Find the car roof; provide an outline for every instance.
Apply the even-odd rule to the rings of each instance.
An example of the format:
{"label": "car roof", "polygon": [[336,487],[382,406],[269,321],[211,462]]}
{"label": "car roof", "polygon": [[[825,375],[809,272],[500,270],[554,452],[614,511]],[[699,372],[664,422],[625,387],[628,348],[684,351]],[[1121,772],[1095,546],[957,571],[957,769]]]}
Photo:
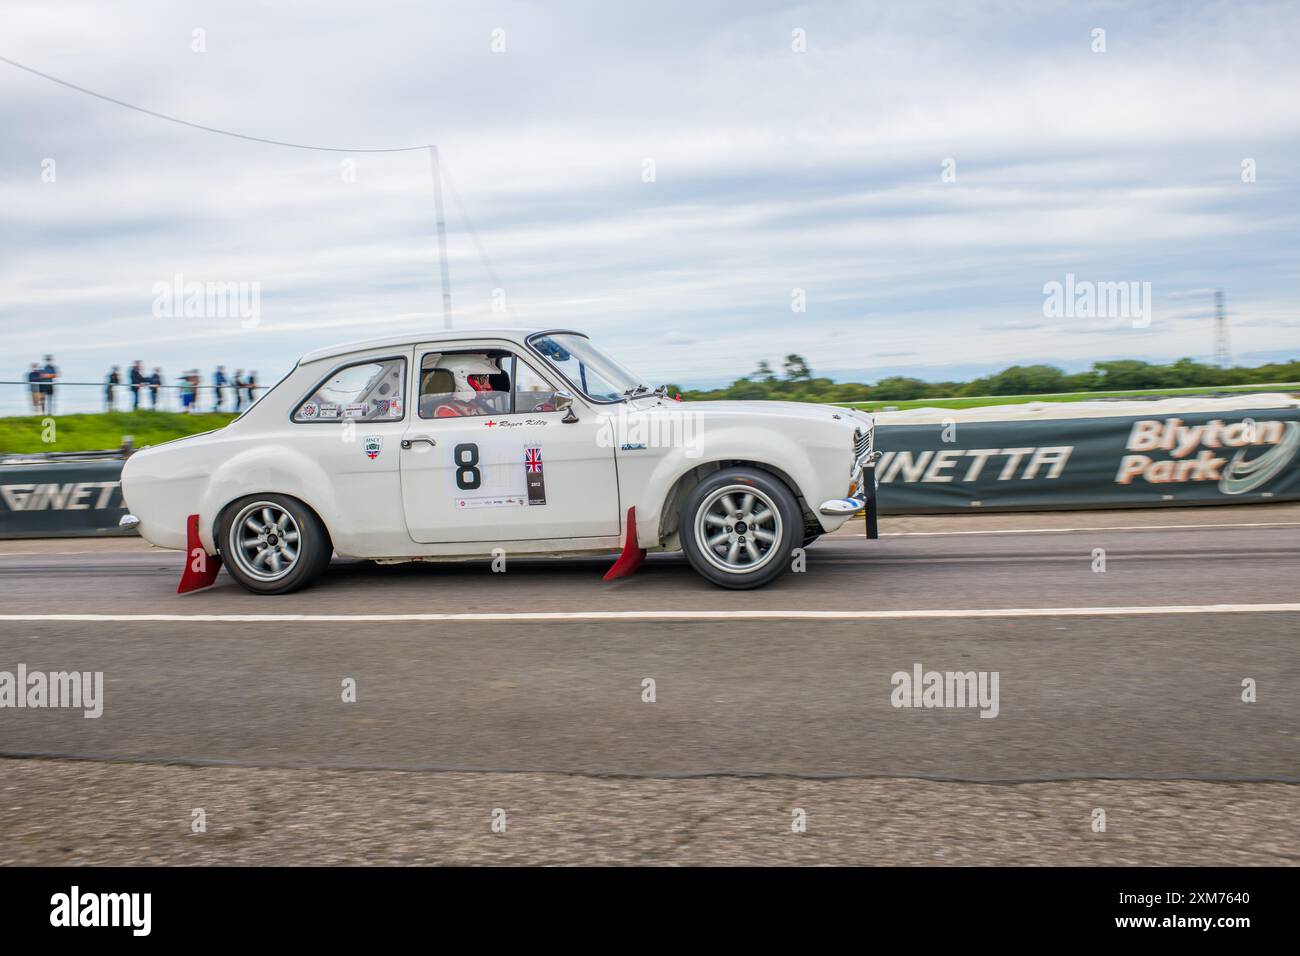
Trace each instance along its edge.
{"label": "car roof", "polygon": [[490,338],[504,339],[521,343],[529,336],[541,332],[562,332],[581,335],[586,334],[566,329],[518,328],[480,328],[469,328],[429,330],[417,330],[403,334],[350,342],[320,348],[304,354],[299,362],[304,363],[366,350],[422,344]]}

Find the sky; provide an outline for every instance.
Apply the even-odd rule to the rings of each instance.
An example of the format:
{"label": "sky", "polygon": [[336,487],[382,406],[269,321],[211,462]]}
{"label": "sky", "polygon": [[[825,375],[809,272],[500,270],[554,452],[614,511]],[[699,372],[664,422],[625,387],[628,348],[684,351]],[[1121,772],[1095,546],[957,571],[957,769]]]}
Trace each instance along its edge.
{"label": "sky", "polygon": [[[438,144],[444,165],[453,322],[458,326],[577,327],[651,383],[722,384],[795,351],[819,374],[859,382],[902,373],[939,381],[1037,361],[1079,370],[1101,359],[1211,359],[1214,288],[1225,289],[1234,362],[1300,358],[1300,5],[1293,3],[1029,3],[503,2],[58,3],[7,0],[0,7],[0,56],[147,109],[258,137],[349,149]],[[66,381],[101,381],[109,366],[139,359],[170,377],[189,367],[257,369],[262,382],[278,379],[303,352],[332,343],[443,327],[429,153],[309,152],[224,137],[136,113],[0,63],[0,379],[17,380],[44,353],[53,353]],[[1150,318],[1044,314],[1046,284],[1076,282],[1150,284]],[[157,290],[178,276],[186,283],[241,283],[258,294],[257,319],[168,313]]]}

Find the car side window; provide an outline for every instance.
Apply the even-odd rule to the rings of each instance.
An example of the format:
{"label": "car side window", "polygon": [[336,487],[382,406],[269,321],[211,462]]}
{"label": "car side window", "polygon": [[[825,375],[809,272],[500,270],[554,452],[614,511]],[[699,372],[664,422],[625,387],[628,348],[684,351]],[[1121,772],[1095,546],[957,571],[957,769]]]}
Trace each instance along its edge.
{"label": "car side window", "polygon": [[523,360],[516,360],[515,391],[514,412],[521,413],[551,412],[556,410],[555,399],[556,390],[552,385]]}
{"label": "car side window", "polygon": [[513,358],[507,351],[481,351],[426,353],[421,360],[418,414],[423,419],[508,415],[511,407]]}
{"label": "car side window", "polygon": [[361,422],[397,421],[403,419],[403,402],[406,359],[397,357],[364,361],[345,366],[333,372],[303,400],[293,414],[292,421],[296,423],[351,420]]}

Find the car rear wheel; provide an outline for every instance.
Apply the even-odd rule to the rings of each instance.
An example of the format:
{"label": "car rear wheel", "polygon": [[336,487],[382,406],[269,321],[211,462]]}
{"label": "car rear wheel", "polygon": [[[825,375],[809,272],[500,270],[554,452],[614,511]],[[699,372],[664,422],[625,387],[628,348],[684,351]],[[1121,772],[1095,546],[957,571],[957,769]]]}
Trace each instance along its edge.
{"label": "car rear wheel", "polygon": [[693,568],[711,582],[730,589],[747,589],[765,585],[788,569],[792,550],[803,538],[803,521],[794,496],[784,483],[765,471],[741,467],[715,472],[694,488],[683,503],[679,517],[683,549]]}
{"label": "car rear wheel", "polygon": [[323,572],[329,562],[332,550],[327,531],[314,512],[295,499],[275,494],[246,497],[231,504],[224,512],[219,531],[219,542],[224,564],[234,579],[247,590],[259,594],[282,594],[294,591],[308,584]]}

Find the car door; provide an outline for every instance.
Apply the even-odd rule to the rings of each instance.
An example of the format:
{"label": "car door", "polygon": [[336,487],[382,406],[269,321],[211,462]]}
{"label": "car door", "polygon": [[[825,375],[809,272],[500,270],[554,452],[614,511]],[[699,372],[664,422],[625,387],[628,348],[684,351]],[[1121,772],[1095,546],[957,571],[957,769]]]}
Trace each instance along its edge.
{"label": "car door", "polygon": [[[614,450],[609,442],[599,442],[596,415],[575,401],[576,421],[544,399],[557,389],[555,382],[504,344],[455,343],[417,346],[411,413],[400,452],[403,506],[411,539],[421,543],[481,542],[506,545],[510,541],[618,536],[621,526]],[[461,354],[490,355],[500,366],[509,393],[489,395],[476,413],[450,417],[436,417],[447,381],[439,381],[440,366],[450,357]]]}

